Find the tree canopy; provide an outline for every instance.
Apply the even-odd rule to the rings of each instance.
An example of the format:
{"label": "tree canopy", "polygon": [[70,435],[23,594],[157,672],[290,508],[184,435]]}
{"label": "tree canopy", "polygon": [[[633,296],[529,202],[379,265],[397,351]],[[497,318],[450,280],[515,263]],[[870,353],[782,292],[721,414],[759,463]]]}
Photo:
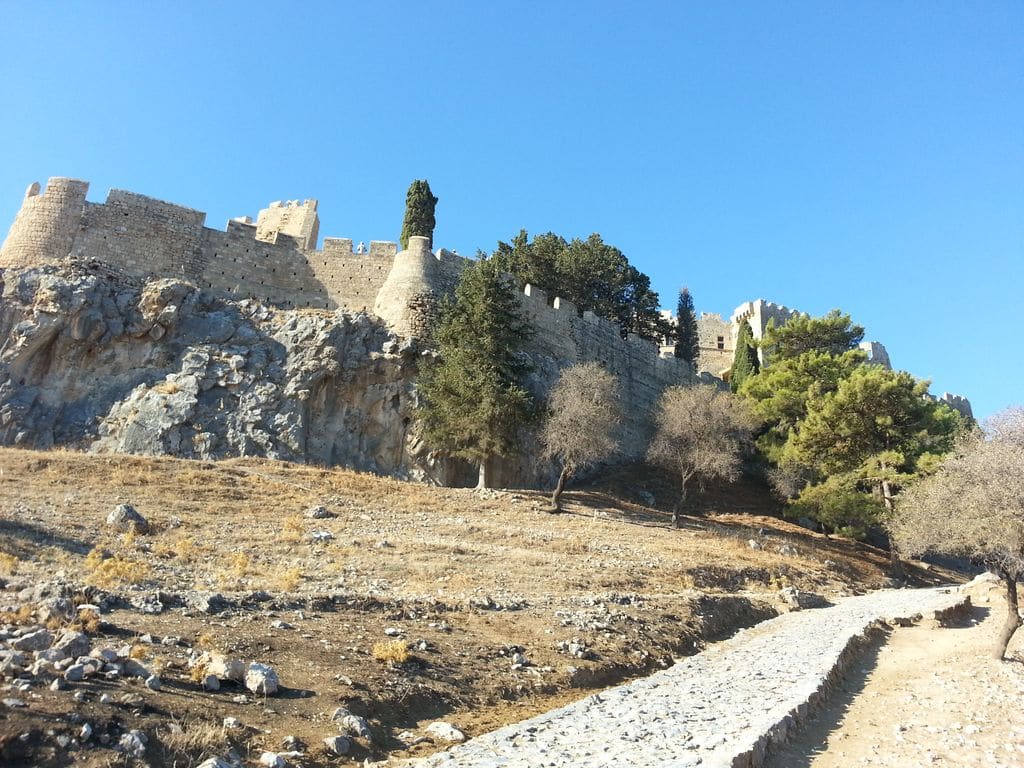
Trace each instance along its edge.
{"label": "tree canopy", "polygon": [[772,320],[768,323],[761,344],[767,360],[776,361],[793,358],[807,352],[815,351],[838,355],[857,347],[863,339],[864,327],[853,324],[851,317],[835,308],[824,316],[815,318],[805,314],[798,314],[790,318],[784,324],[777,326]]}
{"label": "tree canopy", "polygon": [[634,332],[645,338],[657,341],[672,333],[671,326],[660,316],[658,295],[650,289],[650,278],[632,266],[620,250],[604,242],[599,234],[592,234],[586,240],[574,239],[570,241],[554,233],[546,233],[530,239],[527,231],[521,230],[509,243],[500,242],[491,257],[502,269],[516,276],[519,281],[533,285],[573,303],[580,312],[589,311],[619,323],[623,334]]}
{"label": "tree canopy", "polygon": [[532,418],[532,398],[523,384],[531,366],[519,350],[532,331],[521,318],[515,289],[493,260],[480,260],[464,269],[453,298],[443,303],[436,338],[440,360],[423,368],[418,376],[418,388],[423,401],[420,411],[426,444],[479,464],[480,486],[486,486],[488,463],[492,457],[511,455],[517,447],[520,429]]}
{"label": "tree canopy", "polygon": [[427,180],[413,180],[407,192],[406,207],[400,237],[401,248],[406,249],[410,236],[424,236],[429,238],[432,242],[435,225],[435,207],[439,199],[432,194]]}

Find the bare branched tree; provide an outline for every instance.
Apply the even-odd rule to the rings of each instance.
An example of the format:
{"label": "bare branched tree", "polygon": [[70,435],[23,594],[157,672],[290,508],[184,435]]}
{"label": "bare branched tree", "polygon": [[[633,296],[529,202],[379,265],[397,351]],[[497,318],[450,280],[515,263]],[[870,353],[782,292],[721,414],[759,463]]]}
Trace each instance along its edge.
{"label": "bare branched tree", "polygon": [[685,503],[692,483],[702,488],[706,482],[715,479],[730,481],[739,477],[742,450],[750,441],[754,420],[744,401],[711,385],[698,385],[689,387],[673,387],[663,392],[656,414],[656,432],[647,453],[649,462],[671,471],[680,479],[680,493],[673,512],[673,523],[678,524],[680,511]]}
{"label": "bare branched tree", "polygon": [[1024,409],[1016,408],[1000,413],[987,423],[985,431],[964,436],[936,472],[905,491],[898,499],[889,530],[900,549],[913,554],[938,553],[965,556],[982,561],[1003,579],[1007,600],[1007,615],[994,655],[1001,660],[1012,637],[1021,624],[1017,581],[1024,573]]}
{"label": "bare branched tree", "polygon": [[560,498],[568,479],[581,469],[611,456],[617,448],[615,435],[618,425],[618,383],[616,377],[596,363],[587,363],[572,366],[564,370],[552,391],[548,403],[549,415],[541,431],[540,437],[545,458],[556,459],[561,465],[562,469],[551,499],[551,512],[561,512]]}

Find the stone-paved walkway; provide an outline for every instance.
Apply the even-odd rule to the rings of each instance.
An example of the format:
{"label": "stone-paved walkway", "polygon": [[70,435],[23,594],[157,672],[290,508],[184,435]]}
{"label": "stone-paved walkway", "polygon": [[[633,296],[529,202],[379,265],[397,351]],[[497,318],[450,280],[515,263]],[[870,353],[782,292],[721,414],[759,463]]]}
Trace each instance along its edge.
{"label": "stone-paved walkway", "polygon": [[833,607],[785,614],[763,623],[670,668],[516,724],[510,725],[414,763],[421,768],[436,766],[486,768],[538,768],[542,766],[639,766],[680,767],[759,766],[769,741],[784,738],[786,730],[817,701],[837,667],[846,661],[845,651],[877,620],[926,616],[952,607],[966,599],[954,589],[939,588],[923,590],[888,590],[842,600]]}

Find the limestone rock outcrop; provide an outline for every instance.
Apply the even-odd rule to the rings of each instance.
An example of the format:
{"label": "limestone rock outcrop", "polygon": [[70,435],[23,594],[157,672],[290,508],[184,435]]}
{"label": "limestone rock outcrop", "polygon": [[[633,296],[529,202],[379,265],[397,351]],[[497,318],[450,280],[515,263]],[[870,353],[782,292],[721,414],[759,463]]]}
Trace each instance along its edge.
{"label": "limestone rock outcrop", "polygon": [[112,271],[101,263],[69,258],[56,264],[5,270],[0,289],[0,444],[44,448],[60,444],[101,452],[164,454],[203,459],[247,455],[320,463],[423,478],[439,470],[410,430],[416,396],[411,384],[417,357],[371,315],[343,311],[275,310],[250,300],[232,301],[201,290],[188,281],[163,278],[144,281]]}

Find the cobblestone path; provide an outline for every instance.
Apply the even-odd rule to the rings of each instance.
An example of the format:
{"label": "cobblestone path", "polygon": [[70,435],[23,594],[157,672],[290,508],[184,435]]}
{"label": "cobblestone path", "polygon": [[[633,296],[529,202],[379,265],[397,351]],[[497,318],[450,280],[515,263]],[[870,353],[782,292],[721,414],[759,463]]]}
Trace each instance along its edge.
{"label": "cobblestone path", "polygon": [[769,743],[779,740],[820,701],[875,621],[920,616],[928,617],[958,605],[966,598],[952,587],[912,590],[888,590],[842,600],[832,607],[785,614],[737,634],[733,638],[648,677],[589,696],[583,700],[503,728],[411,764],[421,768],[438,766],[476,768],[537,768],[545,766],[656,766],[660,768],[699,766],[703,768],[760,766]]}

